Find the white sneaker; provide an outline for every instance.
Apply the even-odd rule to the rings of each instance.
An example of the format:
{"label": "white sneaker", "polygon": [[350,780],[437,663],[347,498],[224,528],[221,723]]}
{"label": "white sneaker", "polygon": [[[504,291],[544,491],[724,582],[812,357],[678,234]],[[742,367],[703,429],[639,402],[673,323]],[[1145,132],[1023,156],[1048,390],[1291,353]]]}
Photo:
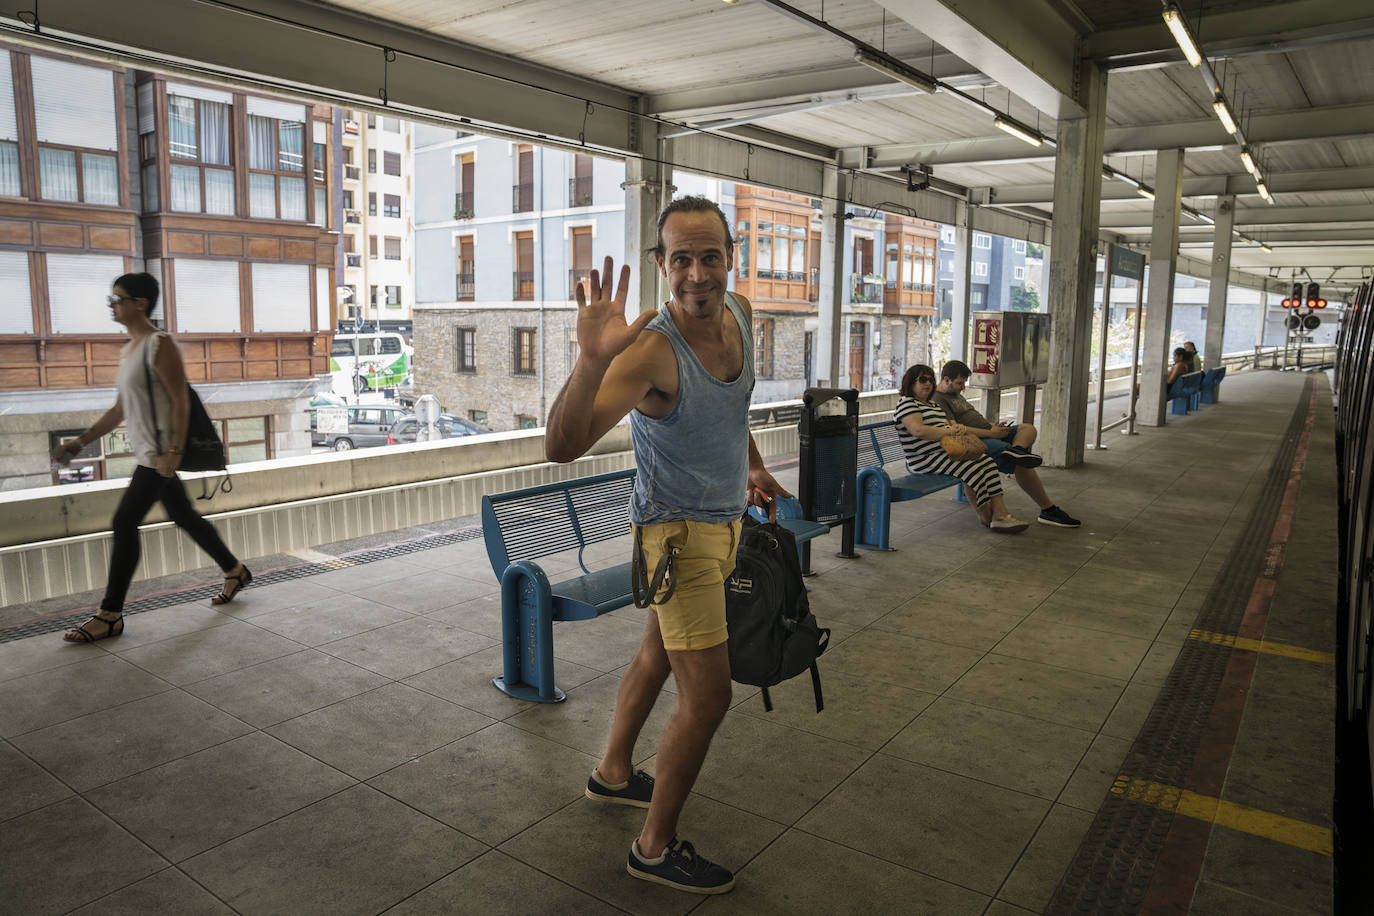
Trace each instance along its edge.
{"label": "white sneaker", "polygon": [[1028,528],[1029,524],[1014,517],[1009,514],[1002,517],[998,518],[992,520],[989,526],[992,531],[1005,534],[1014,534],[1022,532]]}

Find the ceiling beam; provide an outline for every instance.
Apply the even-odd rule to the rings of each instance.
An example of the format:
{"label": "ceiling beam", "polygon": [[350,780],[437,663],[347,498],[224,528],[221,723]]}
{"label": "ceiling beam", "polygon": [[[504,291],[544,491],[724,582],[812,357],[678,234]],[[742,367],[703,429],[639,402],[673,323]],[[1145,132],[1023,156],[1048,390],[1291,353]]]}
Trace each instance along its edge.
{"label": "ceiling beam", "polygon": [[[1352,205],[1348,206],[1313,207],[1289,207],[1267,206],[1238,208],[1235,215],[1235,226],[1277,226],[1286,227],[1303,224],[1313,225],[1349,222],[1374,221],[1374,205]],[[1099,224],[1108,228],[1148,228],[1151,224],[1151,210],[1147,207],[1136,211],[1120,210],[1104,211]]]}
{"label": "ceiling beam", "polygon": [[[1266,173],[1266,182],[1271,193],[1307,193],[1331,191],[1366,191],[1374,187],[1374,167],[1355,167],[1351,168]],[[1187,198],[1210,198],[1228,195],[1257,195],[1254,179],[1244,172],[1228,175],[1197,176],[1184,178],[1182,197]],[[987,202],[1005,206],[1051,206],[1053,199],[1053,184],[1012,185],[970,189],[978,200],[985,193]],[[1141,199],[1136,189],[1122,181],[1104,180],[1102,187],[1102,200],[1107,201],[1132,201]]]}
{"label": "ceiling beam", "polygon": [[[137,66],[223,78],[248,86],[394,112],[399,116],[465,116],[478,128],[485,124],[566,140],[584,139],[591,147],[626,153],[633,148],[633,96],[621,89],[343,9],[295,0],[238,0],[236,5],[155,0],[67,0],[42,6],[41,34],[35,35],[31,27],[0,14],[0,28],[11,38],[64,49],[84,50]],[[586,101],[594,102],[595,114],[585,117]],[[383,48],[394,50],[394,61],[385,62]]]}
{"label": "ceiling beam", "polygon": [[[992,165],[1044,161],[1054,156],[1008,136],[990,136],[922,144],[889,144],[847,149],[843,154],[851,161],[865,160],[868,168],[890,168],[905,164],[924,163],[932,165]],[[1253,145],[1308,141],[1374,134],[1374,102],[1257,114],[1247,120],[1246,134]],[[1105,129],[1104,154],[1117,155],[1151,152],[1161,149],[1231,146],[1231,138],[1216,118]]]}
{"label": "ceiling beam", "polygon": [[1002,0],[876,0],[879,4],[959,58],[1003,86],[1015,87],[1015,94],[1035,108],[1057,118],[1083,117],[1078,68],[1078,47],[1084,24],[1072,22],[1062,14],[1060,5],[1044,0],[1017,0],[1012,4]]}
{"label": "ceiling beam", "polygon": [[[895,82],[865,66],[848,65],[839,67],[720,83],[708,86],[649,95],[645,97],[645,110],[660,117],[681,120],[743,116],[755,110],[815,99],[844,98],[857,93],[864,100],[921,94],[916,89]],[[990,85],[992,81],[948,53],[941,51],[936,55],[933,68],[928,59],[919,61],[919,69],[957,88],[966,89]]]}
{"label": "ceiling beam", "polygon": [[[1253,8],[1207,11],[1202,23],[1202,52],[1209,57],[1234,57],[1263,53],[1281,53],[1293,49],[1374,35],[1374,17],[1366,0],[1273,0],[1263,5],[1262,16]],[[1111,69],[1181,63],[1184,57],[1160,18],[1151,23],[1131,27],[1093,32],[1087,39],[1087,55]],[[1195,29],[1199,23],[1190,20]]]}

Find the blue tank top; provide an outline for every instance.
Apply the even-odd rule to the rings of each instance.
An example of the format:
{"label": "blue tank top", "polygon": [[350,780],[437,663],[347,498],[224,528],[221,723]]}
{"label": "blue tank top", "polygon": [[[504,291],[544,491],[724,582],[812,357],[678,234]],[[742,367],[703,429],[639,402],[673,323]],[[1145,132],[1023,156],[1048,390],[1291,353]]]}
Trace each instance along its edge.
{"label": "blue tank top", "polygon": [[670,413],[661,419],[651,418],[634,409],[630,415],[633,447],[638,471],[631,506],[631,520],[639,526],[677,520],[728,522],[739,518],[745,509],[748,466],[748,412],[755,381],[751,327],[743,309],[731,292],[724,299],[740,330],[743,361],[739,376],[731,382],[720,381],[704,368],[675,325],[666,304],[647,327],[665,336],[672,346],[678,365],[679,383],[677,399]]}

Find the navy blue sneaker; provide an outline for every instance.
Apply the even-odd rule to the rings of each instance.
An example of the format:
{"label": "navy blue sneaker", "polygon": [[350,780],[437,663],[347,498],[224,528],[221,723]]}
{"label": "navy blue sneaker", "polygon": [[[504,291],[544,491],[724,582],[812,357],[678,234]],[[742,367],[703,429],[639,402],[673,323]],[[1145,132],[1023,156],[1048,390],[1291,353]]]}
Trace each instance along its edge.
{"label": "navy blue sneaker", "polygon": [[589,778],[585,792],[586,797],[593,800],[642,808],[649,808],[651,800],[654,782],[654,778],[642,770],[636,770],[628,781],[617,786],[611,785],[603,781],[596,769]]}
{"label": "navy blue sneaker", "polygon": [[1032,454],[1024,448],[1019,446],[1010,446],[1002,452],[1003,456],[1019,467],[1032,468],[1039,467],[1042,463],[1042,457]]}
{"label": "navy blue sneaker", "polygon": [[1037,521],[1042,524],[1066,528],[1076,528],[1082,525],[1080,521],[1070,516],[1063,510],[1055,505],[1047,509],[1042,510],[1038,517]]}
{"label": "navy blue sneaker", "polygon": [[707,895],[724,894],[734,887],[734,876],[730,871],[698,855],[691,843],[674,838],[665,849],[662,862],[655,864],[645,863],[638,854],[637,841],[632,844],[627,863],[627,871],[632,876],[687,892]]}

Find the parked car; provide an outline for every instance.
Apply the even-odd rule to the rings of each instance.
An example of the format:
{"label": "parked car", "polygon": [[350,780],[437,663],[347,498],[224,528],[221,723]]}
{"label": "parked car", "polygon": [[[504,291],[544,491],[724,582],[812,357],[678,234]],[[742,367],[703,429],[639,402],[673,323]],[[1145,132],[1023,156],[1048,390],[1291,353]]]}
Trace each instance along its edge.
{"label": "parked car", "polygon": [[[443,438],[454,438],[480,434],[490,432],[486,428],[472,422],[445,414],[441,414],[435,424]],[[416,441],[419,423],[415,415],[405,415],[396,420],[387,436],[387,444],[412,443]]]}
{"label": "parked car", "polygon": [[407,412],[402,408],[376,405],[348,406],[348,433],[323,434],[318,432],[315,421],[312,416],[312,445],[327,446],[339,452],[355,448],[388,445],[388,433],[393,424]]}

